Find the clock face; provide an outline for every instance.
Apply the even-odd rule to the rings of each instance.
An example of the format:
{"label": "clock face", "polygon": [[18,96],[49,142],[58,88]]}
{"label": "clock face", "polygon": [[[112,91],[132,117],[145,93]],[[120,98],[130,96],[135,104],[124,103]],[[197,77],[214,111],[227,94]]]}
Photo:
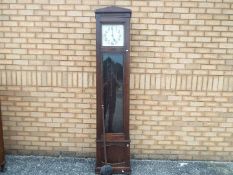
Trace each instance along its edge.
{"label": "clock face", "polygon": [[124,44],[124,26],[120,24],[119,25],[117,24],[103,24],[102,27],[102,46],[123,46]]}

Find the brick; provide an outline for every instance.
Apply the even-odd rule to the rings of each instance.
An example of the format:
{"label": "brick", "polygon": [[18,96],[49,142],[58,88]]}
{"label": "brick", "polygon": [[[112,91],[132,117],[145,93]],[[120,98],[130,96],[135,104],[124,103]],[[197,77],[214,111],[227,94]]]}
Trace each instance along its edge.
{"label": "brick", "polygon": [[173,8],[173,12],[176,13],[188,13],[189,12],[189,8]]}
{"label": "brick", "polygon": [[147,6],[147,2],[143,1],[135,1],[131,3],[133,4],[131,5],[136,6]]}
{"label": "brick", "polygon": [[81,16],[82,15],[82,11],[67,11],[67,16]]}

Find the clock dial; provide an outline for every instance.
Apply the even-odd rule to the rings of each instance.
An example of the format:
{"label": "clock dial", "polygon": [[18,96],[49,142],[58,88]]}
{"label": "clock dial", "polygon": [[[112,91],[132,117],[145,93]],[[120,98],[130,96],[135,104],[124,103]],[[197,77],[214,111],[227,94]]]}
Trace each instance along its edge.
{"label": "clock dial", "polygon": [[102,46],[123,46],[124,44],[124,27],[123,25],[111,24],[103,24],[102,27]]}

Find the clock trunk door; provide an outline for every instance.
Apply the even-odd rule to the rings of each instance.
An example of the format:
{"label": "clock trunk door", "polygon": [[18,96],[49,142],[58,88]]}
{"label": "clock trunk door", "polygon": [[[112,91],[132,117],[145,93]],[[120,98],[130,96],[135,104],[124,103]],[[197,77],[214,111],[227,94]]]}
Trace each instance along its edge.
{"label": "clock trunk door", "polygon": [[102,58],[102,91],[102,99],[104,107],[104,112],[105,128],[105,132],[108,133],[123,133],[124,131],[124,115],[123,111],[124,107],[124,91],[123,93],[124,87],[124,58],[123,54],[117,53],[103,53]]}
{"label": "clock trunk door", "polygon": [[[112,165],[114,173],[130,172],[130,150],[129,127],[129,21],[131,10],[120,14],[121,8],[119,9],[113,9],[113,11],[119,10],[119,13],[113,13],[109,11],[110,15],[107,15],[100,10],[99,15],[96,11],[96,27],[96,45],[97,51],[96,62],[96,68],[97,80],[96,84],[97,88],[97,131],[96,154],[96,172],[98,173],[104,164],[104,137],[106,140],[107,162]],[[102,131],[104,127],[105,133]]]}
{"label": "clock trunk door", "polygon": [[[107,158],[108,162],[114,167],[120,166],[125,167],[129,166],[129,142],[128,137],[126,132],[125,134],[126,124],[126,120],[124,110],[125,106],[124,95],[125,82],[126,80],[124,75],[125,65],[125,53],[105,52],[102,55],[101,63],[102,93],[102,103],[104,107],[102,113],[104,119],[105,135],[101,133],[101,140],[105,136],[107,144],[106,143],[107,153]],[[100,150],[101,158],[101,162],[104,162],[104,153],[102,140],[101,142]]]}

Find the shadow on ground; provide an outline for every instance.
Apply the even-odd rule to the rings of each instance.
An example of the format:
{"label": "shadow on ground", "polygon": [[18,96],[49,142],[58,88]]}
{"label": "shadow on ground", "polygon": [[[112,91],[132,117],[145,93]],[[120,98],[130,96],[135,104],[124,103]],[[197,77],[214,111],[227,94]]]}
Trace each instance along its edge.
{"label": "shadow on ground", "polygon": [[[5,172],[0,174],[7,175],[94,175],[95,161],[94,159],[82,159],[71,157],[54,157],[32,156],[16,156],[8,155],[6,158],[7,163]],[[233,163],[228,162],[224,162],[192,161],[172,161],[150,160],[131,160],[132,171],[132,175],[233,175]]]}

